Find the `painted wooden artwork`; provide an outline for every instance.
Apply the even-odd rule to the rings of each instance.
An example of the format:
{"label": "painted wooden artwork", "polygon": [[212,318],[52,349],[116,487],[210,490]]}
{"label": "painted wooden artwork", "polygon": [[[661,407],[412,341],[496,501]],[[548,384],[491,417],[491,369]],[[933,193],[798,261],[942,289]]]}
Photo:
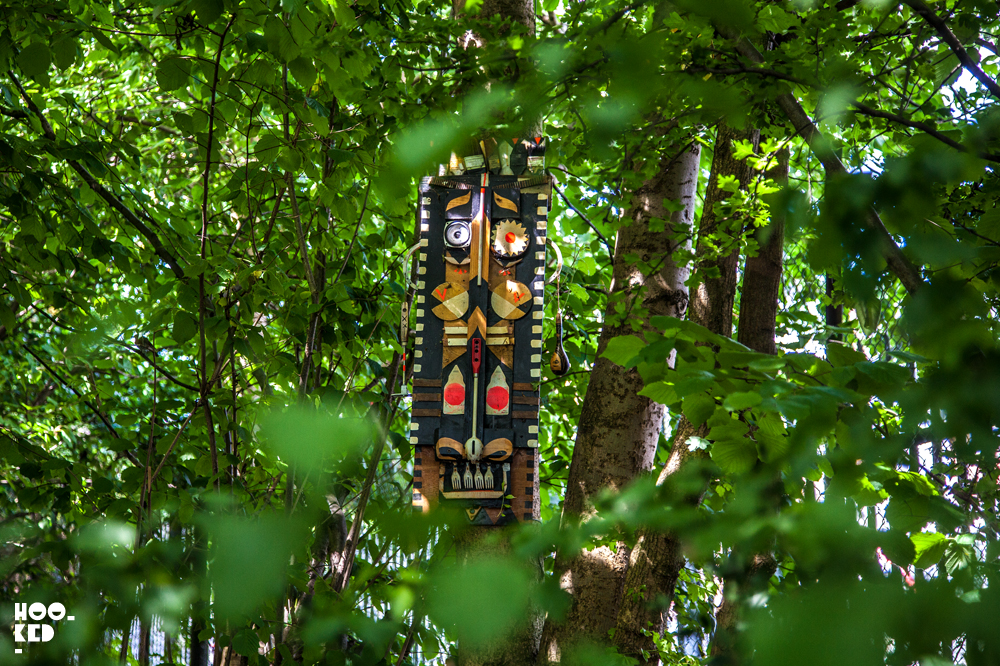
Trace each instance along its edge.
{"label": "painted wooden artwork", "polygon": [[493,140],[480,142],[476,155],[453,157],[441,176],[422,179],[418,215],[420,241],[414,329],[413,404],[410,441],[415,447],[413,505],[424,511],[439,503],[463,508],[473,524],[495,525],[539,519],[538,478],[538,428],[547,214],[550,206],[550,183],[543,171],[544,140],[537,138],[498,144]]}

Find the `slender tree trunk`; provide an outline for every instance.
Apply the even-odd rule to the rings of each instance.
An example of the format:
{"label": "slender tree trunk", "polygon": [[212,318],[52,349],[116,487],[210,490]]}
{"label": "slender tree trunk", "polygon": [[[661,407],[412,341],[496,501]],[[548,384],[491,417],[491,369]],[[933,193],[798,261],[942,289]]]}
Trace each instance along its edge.
{"label": "slender tree trunk", "polygon": [[[718,126],[711,171],[700,225],[697,250],[699,270],[706,274],[692,298],[690,318],[715,333],[731,336],[733,305],[735,301],[736,273],[744,221],[741,217],[720,218],[715,206],[730,195],[719,187],[719,180],[735,176],[741,189],[745,189],[755,175],[751,166],[733,155],[733,141],[748,140],[755,149],[759,144],[759,131],[752,129],[737,132],[721,121]],[[685,564],[681,543],[674,534],[643,529],[631,553],[613,640],[620,652],[646,663],[659,662],[652,633],[663,634],[678,577]],[[671,453],[657,480],[657,485],[663,485],[700,454],[700,450],[691,451],[686,442],[693,435],[705,436],[705,428],[695,429],[683,415],[673,436]],[[680,499],[693,504],[700,502],[702,492]],[[725,241],[713,241],[710,236],[721,233]]]}
{"label": "slender tree trunk", "polygon": [[[656,664],[658,659],[652,633],[662,635],[666,627],[668,611],[680,573],[685,564],[682,545],[675,534],[644,529],[639,532],[636,544],[630,553],[629,566],[625,579],[621,603],[617,618],[613,642],[622,654],[639,659],[641,663]],[[703,455],[700,449],[691,450],[686,443],[691,436],[705,436],[706,428],[694,428],[686,418],[682,417],[673,438],[670,457],[657,478],[657,485],[663,485],[694,459]],[[702,492],[680,500],[695,505],[700,503]]]}
{"label": "slender tree trunk", "polygon": [[[741,293],[738,341],[756,351],[775,355],[776,315],[780,298],[784,228],[784,218],[781,211],[772,211],[771,224],[756,231],[754,235],[759,247],[757,255],[747,258]],[[764,587],[775,571],[777,563],[773,552],[760,552],[752,555],[738,575],[725,579],[723,600],[716,614],[716,631],[712,642],[711,655],[719,665],[739,663],[739,656],[737,627],[742,603],[751,591]],[[787,183],[789,158],[788,149],[778,152],[776,166],[768,172],[768,177],[781,184]],[[779,484],[781,479],[775,478],[774,483]]]}
{"label": "slender tree trunk", "polygon": [[[843,320],[843,304],[833,305],[833,300],[836,289],[836,280],[833,275],[827,273],[825,280],[825,292],[827,297],[830,301],[825,308],[825,324],[829,327],[841,327]],[[838,333],[833,333],[828,337],[828,341],[840,341],[843,337]]]}
{"label": "slender tree trunk", "polygon": [[150,627],[147,621],[142,621],[140,625],[138,653],[135,658],[141,666],[149,666],[150,656],[149,652],[150,646]]}
{"label": "slender tree trunk", "polygon": [[732,321],[735,298],[740,241],[743,233],[744,219],[738,216],[721,216],[715,206],[731,195],[718,186],[722,177],[736,177],[741,190],[745,190],[754,175],[754,170],[746,161],[736,159],[733,150],[735,141],[749,141],[756,153],[761,136],[757,129],[736,130],[721,120],[718,125],[711,171],[706,191],[696,250],[700,258],[698,268],[703,277],[691,300],[690,319],[717,333],[729,337],[732,333]]}
{"label": "slender tree trunk", "polygon": [[[781,284],[784,231],[784,217],[780,211],[772,211],[771,223],[767,226],[756,230],[753,235],[758,244],[758,254],[746,258],[740,303],[740,314],[737,340],[759,353],[776,354],[775,336],[777,311],[781,295]],[[767,173],[771,179],[782,185],[788,181],[789,153],[786,147],[777,154],[777,164]]]}
{"label": "slender tree trunk", "polygon": [[[619,490],[641,474],[651,469],[665,414],[665,407],[637,394],[644,384],[638,374],[600,356],[613,338],[629,335],[647,326],[650,317],[660,315],[683,317],[688,303],[686,284],[688,269],[673,262],[673,252],[678,249],[669,224],[662,232],[649,229],[652,218],[669,219],[673,225],[691,225],[697,185],[700,150],[696,143],[661,163],[658,175],[642,185],[634,196],[627,226],[622,227],[617,234],[611,294],[599,343],[597,359],[590,376],[569,473],[568,489],[563,511],[563,521],[588,520],[594,513],[591,499],[604,489]],[[576,640],[603,641],[615,625],[624,577],[628,566],[628,549],[622,545],[615,551],[605,546],[581,553],[572,559],[558,558],[555,566],[562,588],[573,594],[573,602],[564,623],[547,622],[543,633],[540,661],[557,663]],[[630,255],[659,267],[649,275],[627,259]],[[663,206],[664,198],[683,204],[682,208],[671,215]],[[616,312],[624,305],[625,318]]]}

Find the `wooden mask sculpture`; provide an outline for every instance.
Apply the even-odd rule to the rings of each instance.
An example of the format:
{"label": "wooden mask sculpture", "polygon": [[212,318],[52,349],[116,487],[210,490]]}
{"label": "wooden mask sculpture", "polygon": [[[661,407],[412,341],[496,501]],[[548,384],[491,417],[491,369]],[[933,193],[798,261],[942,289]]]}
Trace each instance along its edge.
{"label": "wooden mask sculpture", "polygon": [[413,505],[425,511],[438,502],[464,508],[472,524],[495,525],[539,519],[538,480],[538,428],[547,214],[550,206],[550,183],[543,171],[544,140],[537,138],[498,145],[494,139],[480,142],[478,154],[452,159],[442,176],[422,179],[418,215],[420,233],[413,368],[413,406],[410,441],[415,447]]}

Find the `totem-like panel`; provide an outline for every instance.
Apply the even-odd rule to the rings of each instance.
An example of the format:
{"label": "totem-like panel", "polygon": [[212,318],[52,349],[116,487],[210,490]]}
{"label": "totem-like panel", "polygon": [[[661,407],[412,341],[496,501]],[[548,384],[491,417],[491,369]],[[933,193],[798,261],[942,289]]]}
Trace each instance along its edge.
{"label": "totem-like panel", "polygon": [[451,159],[446,175],[422,180],[418,216],[420,241],[414,329],[413,406],[410,439],[415,448],[413,505],[425,510],[440,502],[463,507],[474,524],[496,525],[539,518],[537,466],[539,395],[542,355],[542,329],[547,215],[550,202],[550,183],[543,171],[544,141],[540,138],[497,146],[495,140],[481,142],[479,154]]}

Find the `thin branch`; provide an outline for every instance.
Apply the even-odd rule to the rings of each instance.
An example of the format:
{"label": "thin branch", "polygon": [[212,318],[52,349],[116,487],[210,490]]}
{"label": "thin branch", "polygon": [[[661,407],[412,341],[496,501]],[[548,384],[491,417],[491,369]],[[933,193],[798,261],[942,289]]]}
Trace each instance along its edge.
{"label": "thin branch", "polygon": [[559,186],[553,182],[552,185],[568,207],[586,223],[602,242],[608,251],[609,258],[612,264],[614,263],[614,248],[604,235],[568,198]]}
{"label": "thin branch", "polygon": [[151,365],[154,369],[162,374],[175,384],[186,389],[199,393],[200,389],[193,385],[187,383],[180,380],[160,365],[153,359],[137,347],[133,347],[123,343],[118,343],[137,354],[138,354]]}
{"label": "thin branch", "polygon": [[[94,192],[102,198],[130,224],[141,233],[146,240],[153,247],[154,251],[171,269],[177,278],[184,280],[186,275],[177,260],[165,247],[154,232],[129,208],[115,195],[106,188],[76,160],[67,160],[68,164],[75,170]],[[10,77],[19,91],[25,103],[33,114],[38,117],[45,137],[54,142],[58,139],[51,125],[17,79],[12,72],[8,72]]]}
{"label": "thin branch", "polygon": [[308,247],[301,221],[300,213],[295,192],[295,185],[292,172],[288,171],[285,177],[286,189],[289,193],[293,216],[296,228],[296,233],[299,244],[302,257],[306,280],[309,287],[313,303],[318,303],[318,286],[311,267],[309,258]]}
{"label": "thin branch", "polygon": [[30,116],[28,113],[20,110],[14,109],[9,109],[4,107],[0,107],[0,115],[12,118],[19,119],[26,119]]}
{"label": "thin branch", "polygon": [[[200,258],[204,264],[206,258],[208,225],[210,216],[209,210],[210,181],[212,162],[212,151],[214,139],[215,117],[221,58],[225,44],[225,38],[237,15],[233,14],[221,34],[215,58],[209,105],[207,142],[205,164],[202,181],[203,191],[201,210],[202,222],[200,244]],[[206,333],[205,328],[206,308],[205,274],[203,270],[199,277],[199,309],[201,400],[203,405],[210,450],[212,469],[217,489],[219,482],[218,452],[213,422],[208,398]]]}
{"label": "thin branch", "polygon": [[[832,149],[831,144],[816,126],[800,104],[789,91],[780,95],[775,99],[778,105],[791,122],[796,133],[803,137],[813,153],[820,161],[829,175],[846,175],[848,171]],[[882,253],[891,272],[898,278],[909,293],[914,294],[924,282],[918,268],[907,258],[886,229],[876,210],[870,207],[866,212],[864,222],[876,236]],[[764,64],[764,58],[753,44],[732,29],[719,25],[718,30],[722,35],[734,42],[737,53],[756,64]]]}
{"label": "thin branch", "polygon": [[334,285],[338,282],[343,273],[350,258],[365,214],[371,186],[371,179],[369,178],[367,183],[365,197],[355,230],[343,262],[334,281]]}
{"label": "thin branch", "polygon": [[[900,115],[872,108],[860,102],[852,102],[851,106],[859,113],[867,116],[881,118],[905,126],[920,130],[949,146],[961,152],[971,153],[970,149],[947,136],[928,123],[911,120]],[[1000,155],[979,151],[975,151],[976,156],[989,161],[1000,162]]]}
{"label": "thin branch", "polygon": [[903,2],[926,21],[938,34],[941,39],[948,45],[967,71],[983,84],[995,98],[1000,99],[1000,86],[983,71],[972,59],[958,38],[951,30],[942,18],[922,0],[903,0]]}
{"label": "thin branch", "polygon": [[[84,397],[78,390],[37,354],[30,347],[27,342],[22,342],[23,348],[37,361],[54,377],[64,386],[77,396],[104,424],[112,434],[115,439],[120,439],[120,437],[109,419],[93,404]],[[138,467],[143,467],[132,453],[128,451],[121,452],[132,462]]]}

